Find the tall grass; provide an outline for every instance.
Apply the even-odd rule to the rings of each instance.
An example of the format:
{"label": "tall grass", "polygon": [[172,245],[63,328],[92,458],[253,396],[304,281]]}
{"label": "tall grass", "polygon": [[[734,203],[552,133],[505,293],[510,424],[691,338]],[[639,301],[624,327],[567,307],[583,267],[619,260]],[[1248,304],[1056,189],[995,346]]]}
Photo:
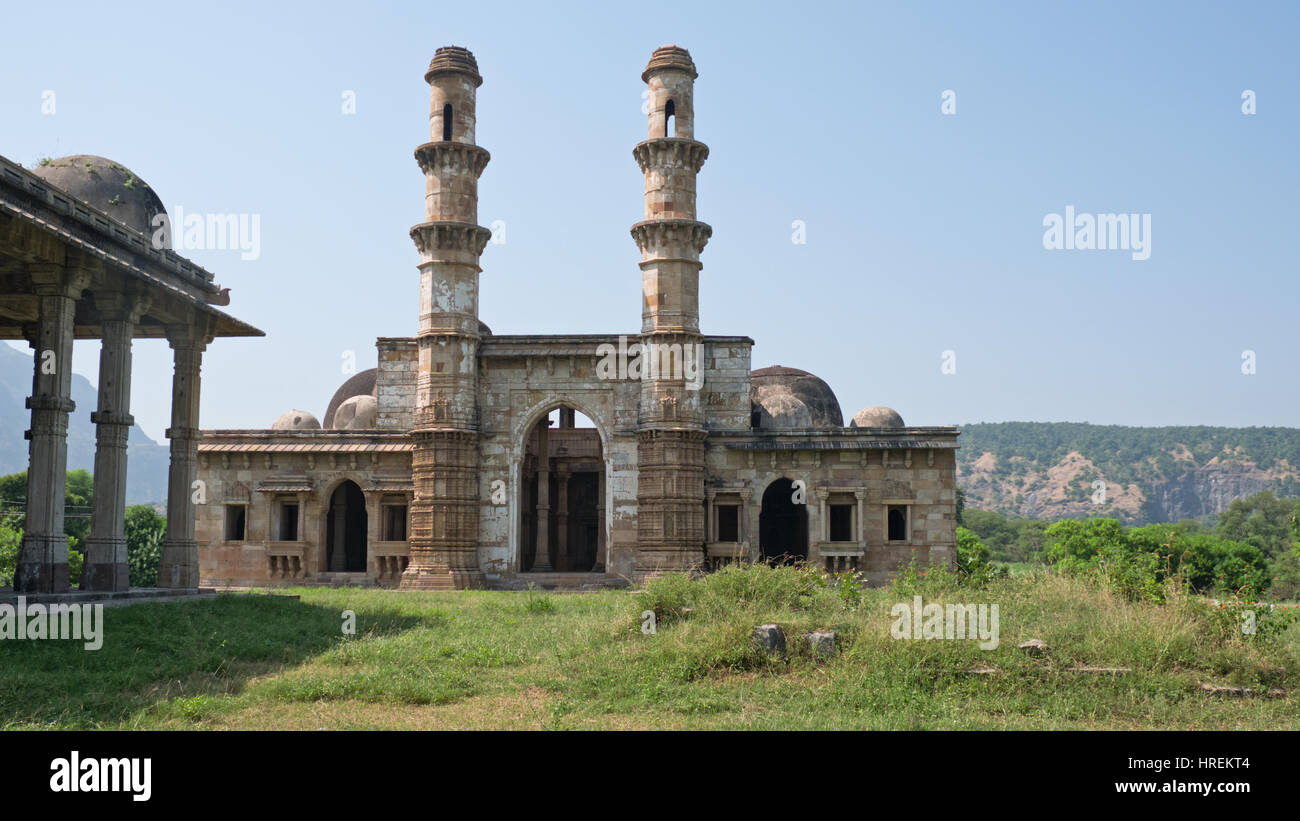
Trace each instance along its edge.
{"label": "tall grass", "polygon": [[[1300,682],[1300,626],[1244,635],[1236,609],[1168,588],[1162,605],[1112,592],[1096,578],[1068,577],[1043,570],[969,586],[947,572],[904,572],[886,588],[870,589],[807,568],[733,567],[700,576],[670,574],[651,581],[641,590],[568,595],[535,592],[395,593],[386,591],[312,588],[293,591],[301,597],[235,596],[209,601],[107,608],[103,650],[89,653],[69,642],[0,642],[0,727],[269,728],[357,727],[906,729],[917,728],[1300,728],[1294,697],[1225,699],[1206,696],[1202,683],[1294,690]],[[1001,644],[981,651],[978,640],[895,640],[891,608],[919,594],[927,604],[998,604]],[[764,654],[751,641],[755,626],[778,623],[788,636],[785,655]],[[803,636],[814,631],[835,632],[837,652],[819,658]],[[1032,656],[1016,646],[1030,637],[1045,641],[1047,652]],[[356,613],[357,634],[342,634],[343,610]]]}

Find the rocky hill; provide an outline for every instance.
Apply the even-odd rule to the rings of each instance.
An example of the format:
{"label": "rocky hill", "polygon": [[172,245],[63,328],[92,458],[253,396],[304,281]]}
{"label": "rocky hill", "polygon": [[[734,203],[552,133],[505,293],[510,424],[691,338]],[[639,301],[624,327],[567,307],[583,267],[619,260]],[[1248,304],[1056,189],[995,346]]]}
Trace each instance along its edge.
{"label": "rocky hill", "polygon": [[[30,411],[25,408],[26,398],[32,394],[33,358],[6,344],[0,344],[0,475],[25,471],[28,464],[28,444],[23,434],[30,426]],[[128,461],[127,504],[163,502],[166,498],[169,449],[150,439],[139,426],[133,426],[128,436]],[[68,447],[68,469],[82,468],[94,472],[95,428],[89,415],[97,404],[97,391],[84,376],[73,373],[71,394],[76,407],[69,420]]]}
{"label": "rocky hill", "polygon": [[1043,519],[1104,515],[1132,523],[1169,522],[1189,518],[1201,519],[1223,512],[1232,501],[1268,489],[1282,496],[1300,496],[1300,428],[1133,427],[1092,425],[1084,423],[1029,423],[1014,422],[962,425],[958,458],[958,481],[969,507]]}

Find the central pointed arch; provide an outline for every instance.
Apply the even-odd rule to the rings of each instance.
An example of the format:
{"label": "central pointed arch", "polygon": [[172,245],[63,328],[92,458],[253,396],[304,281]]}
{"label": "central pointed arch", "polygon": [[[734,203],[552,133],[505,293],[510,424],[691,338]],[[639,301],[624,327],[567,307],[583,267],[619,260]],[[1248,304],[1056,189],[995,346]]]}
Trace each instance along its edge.
{"label": "central pointed arch", "polygon": [[514,563],[518,572],[604,572],[610,515],[607,502],[608,472],[608,437],[597,418],[576,402],[555,398],[528,414],[518,434],[514,475],[513,547]]}

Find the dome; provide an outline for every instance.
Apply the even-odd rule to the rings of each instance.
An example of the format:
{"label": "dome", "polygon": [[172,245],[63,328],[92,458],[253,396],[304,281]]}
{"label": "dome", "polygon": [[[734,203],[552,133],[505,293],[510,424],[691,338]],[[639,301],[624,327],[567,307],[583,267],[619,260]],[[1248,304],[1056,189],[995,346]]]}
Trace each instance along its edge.
{"label": "dome", "polygon": [[677,70],[686,73],[693,79],[698,78],[698,73],[691,57],[687,50],[676,45],[665,45],[654,51],[646,68],[642,75],[642,82],[648,82],[651,74],[666,70]]}
{"label": "dome", "polygon": [[374,396],[367,395],[358,395],[345,400],[338,408],[333,419],[333,425],[334,429],[351,430],[368,430],[376,428],[377,408],[377,402]]}
{"label": "dome", "polygon": [[272,430],[318,430],[322,427],[319,421],[311,414],[305,411],[294,409],[279,416],[272,425]]}
{"label": "dome", "polygon": [[81,200],[142,233],[150,235],[158,228],[150,222],[158,214],[166,212],[161,199],[147,184],[128,169],[108,159],[93,155],[75,155],[52,160],[44,160],[32,173],[71,196]]}
{"label": "dome", "polygon": [[853,418],[850,424],[851,428],[899,428],[906,427],[902,418],[894,409],[883,406],[872,406],[860,410]]}
{"label": "dome", "polygon": [[473,78],[476,87],[481,85],[482,81],[474,55],[467,49],[457,46],[445,46],[437,49],[425,74],[425,81],[430,82],[435,75],[445,73],[460,73],[469,75]]}
{"label": "dome", "polygon": [[814,427],[812,413],[806,404],[790,393],[770,393],[763,401],[755,406],[760,414],[758,427],[762,429],[806,429]]}
{"label": "dome", "polygon": [[335,416],[340,406],[347,400],[356,396],[374,396],[376,385],[377,369],[373,368],[357,373],[344,382],[335,393],[328,404],[323,423],[324,428],[335,428],[340,426],[335,424]]}
{"label": "dome", "polygon": [[760,414],[758,427],[770,429],[799,428],[836,428],[842,426],[842,413],[834,393],[824,381],[812,374],[798,369],[781,366],[774,366],[750,372],[751,397],[754,410]]}

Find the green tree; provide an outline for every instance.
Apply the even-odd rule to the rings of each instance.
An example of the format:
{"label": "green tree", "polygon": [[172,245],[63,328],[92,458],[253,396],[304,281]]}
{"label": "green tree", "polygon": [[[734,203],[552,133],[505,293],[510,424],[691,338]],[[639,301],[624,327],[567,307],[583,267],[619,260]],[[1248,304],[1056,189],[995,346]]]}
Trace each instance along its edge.
{"label": "green tree", "polygon": [[[84,560],[85,539],[89,535],[93,502],[93,478],[91,473],[83,469],[67,471],[65,482],[64,529],[69,541],[69,577],[73,585],[79,584]],[[20,545],[25,524],[27,497],[27,471],[0,476],[0,527],[16,533]],[[0,576],[5,584],[12,583],[14,568],[10,567]],[[0,541],[7,537],[0,533]]]}
{"label": "green tree", "polygon": [[22,539],[22,531],[11,527],[6,521],[0,524],[0,586],[9,586],[13,580]]}
{"label": "green tree", "polygon": [[1280,499],[1270,491],[1264,491],[1247,498],[1233,501],[1226,512],[1221,514],[1215,532],[1220,538],[1252,544],[1270,558],[1277,558],[1290,549],[1294,543],[1293,521],[1300,509],[1300,499]]}
{"label": "green tree", "polygon": [[979,585],[990,579],[1005,573],[1005,568],[997,568],[989,562],[989,549],[980,540],[978,535],[965,527],[957,526],[956,531],[956,556],[958,572],[968,581]]}
{"label": "green tree", "polygon": [[166,531],[166,520],[149,505],[134,505],[125,510],[125,527],[128,550],[129,578],[131,587],[152,587],[156,586],[161,547]]}

